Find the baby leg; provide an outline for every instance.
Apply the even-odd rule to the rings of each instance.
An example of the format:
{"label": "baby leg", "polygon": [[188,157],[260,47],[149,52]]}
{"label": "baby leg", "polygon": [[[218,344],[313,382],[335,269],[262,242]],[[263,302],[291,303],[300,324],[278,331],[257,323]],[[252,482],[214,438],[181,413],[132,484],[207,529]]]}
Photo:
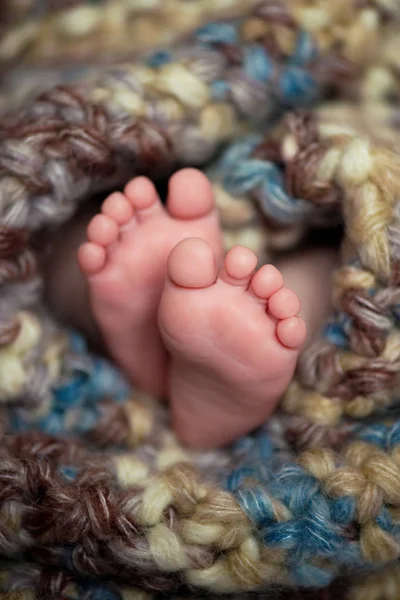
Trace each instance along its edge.
{"label": "baby leg", "polygon": [[76,329],[83,334],[94,351],[105,353],[106,349],[90,306],[89,289],[86,279],[82,273],[76,258],[78,249],[86,240],[86,231],[89,223],[98,210],[98,202],[91,202],[67,223],[61,226],[52,240],[48,253],[42,257],[42,271],[44,275],[46,301],[53,314],[68,326]]}

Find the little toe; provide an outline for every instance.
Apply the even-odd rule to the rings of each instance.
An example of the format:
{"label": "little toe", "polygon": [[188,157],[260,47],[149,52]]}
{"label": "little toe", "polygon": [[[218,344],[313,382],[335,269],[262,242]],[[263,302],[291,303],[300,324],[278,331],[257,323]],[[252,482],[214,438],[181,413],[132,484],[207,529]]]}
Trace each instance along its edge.
{"label": "little toe", "polygon": [[301,304],[297,295],[290,289],[283,287],[270,297],[268,301],[268,310],[277,320],[285,319],[296,316],[300,312]]}
{"label": "little toe", "polygon": [[208,287],[215,283],[217,276],[217,270],[216,259],[212,248],[205,240],[198,238],[186,238],[176,245],[169,255],[167,265],[167,273],[171,281],[178,286],[185,288],[196,288],[196,289]]}
{"label": "little toe", "polygon": [[224,261],[224,265],[220,273],[220,279],[232,285],[247,287],[256,268],[257,264],[257,257],[252,251],[245,247],[241,246],[235,246],[229,250]]}
{"label": "little toe", "polygon": [[292,317],[280,321],[277,325],[277,334],[278,338],[283,345],[291,349],[299,349],[304,343],[306,339],[306,325],[302,318],[298,317]]}
{"label": "little toe", "polygon": [[181,219],[196,219],[204,216],[213,211],[215,206],[213,193],[211,185],[206,176],[198,170],[193,168],[186,168],[179,171],[172,176],[169,182],[169,188],[167,204],[169,212],[174,218]]}
{"label": "little toe", "polygon": [[125,195],[120,192],[114,192],[106,199],[102,205],[102,213],[108,216],[114,220],[118,225],[125,225],[132,217],[134,213],[133,207]]}
{"label": "little toe", "polygon": [[251,289],[254,294],[260,298],[264,299],[268,299],[283,287],[283,276],[277,268],[270,264],[266,264],[259,269],[252,279],[251,284]]}
{"label": "little toe", "polygon": [[135,210],[138,219],[153,218],[165,214],[165,212],[154,184],[147,177],[137,177],[128,183],[125,188],[124,192],[126,196]]}
{"label": "little toe", "polygon": [[98,272],[103,268],[106,261],[106,250],[102,247],[93,243],[89,242],[84,244],[79,248],[78,253],[78,262],[81,269],[84,274],[88,275],[92,275]]}
{"label": "little toe", "polygon": [[119,233],[119,228],[117,223],[109,216],[102,214],[97,214],[90,222],[87,229],[87,234],[89,241],[101,246],[108,246],[117,240]]}

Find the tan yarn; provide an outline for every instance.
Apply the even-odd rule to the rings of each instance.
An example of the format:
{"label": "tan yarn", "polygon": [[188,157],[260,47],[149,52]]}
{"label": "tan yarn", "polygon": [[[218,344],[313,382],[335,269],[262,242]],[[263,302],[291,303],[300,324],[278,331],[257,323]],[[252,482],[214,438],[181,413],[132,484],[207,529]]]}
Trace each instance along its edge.
{"label": "tan yarn", "polygon": [[[244,13],[245,19],[211,24],[195,34],[194,40],[134,65],[130,63],[81,77],[79,83],[65,85],[65,72],[56,74],[63,84],[45,91],[22,111],[9,111],[9,103],[26,102],[31,93],[9,76],[3,90],[5,115],[0,125],[0,401],[0,554],[23,558],[1,568],[0,592],[9,598],[146,599],[159,595],[174,598],[183,584],[195,593],[270,593],[274,587],[325,588],[345,571],[351,576],[386,568],[399,558],[400,486],[400,433],[394,409],[399,389],[399,162],[395,107],[388,104],[386,91],[392,90],[393,58],[380,58],[380,48],[399,11],[397,0],[319,2],[263,0],[252,4],[233,0],[144,2],[121,0],[92,6],[73,1],[56,10],[53,2],[36,21],[21,6],[0,45],[4,68],[25,54],[31,67],[67,58],[118,61],[129,40],[129,52],[144,51],[165,33],[169,45],[177,39],[165,26],[176,20],[178,36],[208,19]],[[88,194],[121,185],[136,172],[165,177],[181,164],[204,165],[208,162],[228,245],[242,242],[261,253],[295,246],[312,228],[344,223],[343,265],[336,275],[332,297],[335,312],[321,335],[304,355],[280,411],[271,421],[230,448],[210,453],[192,453],[181,447],[168,427],[167,410],[130,389],[111,365],[89,353],[81,337],[64,329],[44,310],[35,237],[69,218]],[[363,593],[390,595],[394,589],[376,577],[353,589],[353,598],[363,600]],[[367,93],[373,67],[381,64],[390,76],[375,97]],[[353,82],[345,103],[336,100],[312,110],[297,109],[331,93],[342,94],[349,80]],[[369,102],[355,106],[348,98],[359,83]],[[162,9],[162,33],[154,9]],[[282,107],[287,114],[275,120]]]}

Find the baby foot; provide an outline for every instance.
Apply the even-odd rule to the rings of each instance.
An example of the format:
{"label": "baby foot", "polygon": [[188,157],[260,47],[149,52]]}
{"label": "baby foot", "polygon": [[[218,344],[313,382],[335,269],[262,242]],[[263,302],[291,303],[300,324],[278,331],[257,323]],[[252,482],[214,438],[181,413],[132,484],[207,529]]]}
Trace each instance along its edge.
{"label": "baby foot", "polygon": [[173,425],[180,439],[191,447],[205,449],[226,444],[257,427],[269,417],[293,376],[300,348],[305,341],[306,329],[304,321],[297,315],[300,310],[300,301],[292,291],[284,287],[281,273],[273,265],[264,265],[254,274],[257,262],[255,254],[246,248],[238,246],[230,250],[218,276],[216,256],[211,246],[201,239],[185,239],[173,249],[168,259],[167,278],[159,309],[159,325],[165,344],[172,356],[168,392],[171,405]]}
{"label": "baby foot", "polygon": [[157,324],[157,311],[165,279],[167,257],[174,246],[187,236],[198,236],[208,241],[218,255],[222,253],[222,245],[217,214],[210,184],[204,175],[193,169],[184,169],[170,179],[167,208],[163,207],[153,184],[147,178],[139,177],[130,182],[122,193],[117,192],[110,195],[102,205],[101,214],[96,215],[89,224],[87,232],[89,241],[79,249],[79,264],[88,281],[93,312],[112,356],[137,386],[147,392],[160,397],[165,393],[167,354],[162,342]]}

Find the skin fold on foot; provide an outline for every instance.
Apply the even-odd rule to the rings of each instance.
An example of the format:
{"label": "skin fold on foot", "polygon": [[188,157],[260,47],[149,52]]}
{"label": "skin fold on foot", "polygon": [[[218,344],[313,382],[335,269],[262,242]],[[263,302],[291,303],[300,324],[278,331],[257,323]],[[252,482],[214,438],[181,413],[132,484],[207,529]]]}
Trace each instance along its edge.
{"label": "skin fold on foot", "polygon": [[299,352],[306,338],[306,325],[299,315],[300,301],[295,293],[285,287],[281,273],[273,265],[264,265],[256,272],[257,258],[251,250],[239,246],[230,250],[219,270],[220,259],[205,239],[193,238],[180,241],[168,257],[166,282],[159,309],[159,326],[165,345],[171,356],[168,383],[168,396],[170,400],[173,426],[180,439],[190,447],[204,449],[225,445],[258,426],[270,416],[293,376]]}
{"label": "skin fold on foot", "polygon": [[167,207],[163,206],[153,185],[147,178],[139,177],[128,183],[123,193],[115,192],[106,199],[99,214],[91,220],[87,229],[88,241],[81,246],[78,253],[80,267],[88,282],[91,305],[95,318],[110,353],[113,358],[139,388],[160,398],[165,396],[166,390],[168,355],[161,338],[157,323],[157,312],[164,283],[168,255],[176,244],[185,238],[192,236],[201,237],[209,243],[218,256],[222,256],[222,243],[217,212],[215,208],[211,185],[202,173],[193,169],[185,169],[175,174],[170,180]]}

